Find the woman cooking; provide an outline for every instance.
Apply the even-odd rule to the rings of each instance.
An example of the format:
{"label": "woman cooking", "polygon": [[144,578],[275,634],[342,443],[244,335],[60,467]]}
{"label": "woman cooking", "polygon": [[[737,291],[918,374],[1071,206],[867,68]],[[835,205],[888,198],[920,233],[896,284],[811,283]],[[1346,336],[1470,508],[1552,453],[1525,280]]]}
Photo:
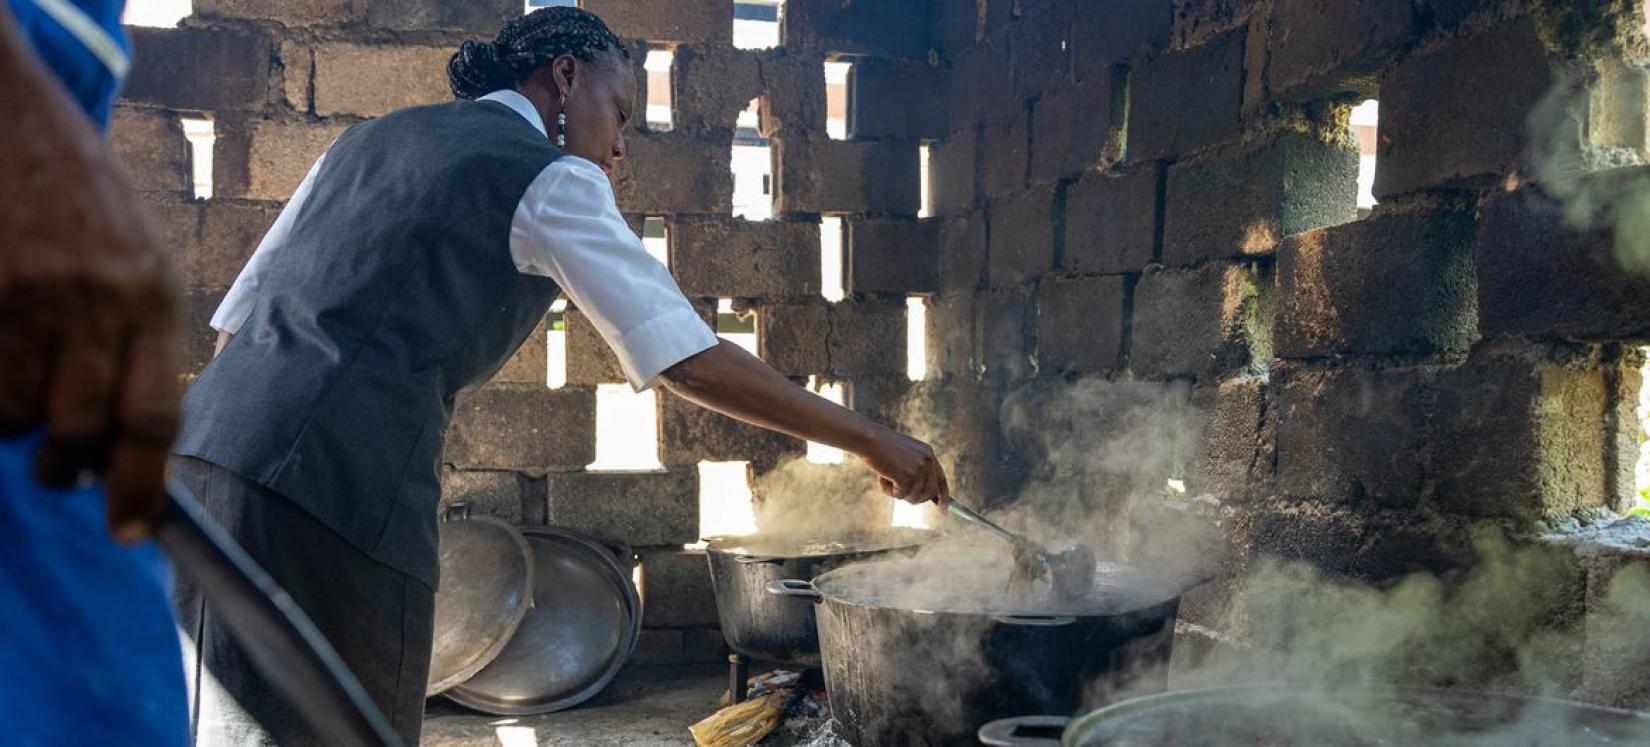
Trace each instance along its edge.
{"label": "woman cooking", "polygon": [[[448,65],[455,102],[405,109],[352,127],[318,160],[261,243],[213,318],[221,351],[187,393],[174,473],[315,621],[409,744],[417,744],[430,651],[442,437],[457,393],[488,380],[563,294],[591,319],[637,390],[661,385],[692,402],[753,424],[854,452],[879,474],[885,492],[911,502],[947,499],[947,481],[930,447],[801,389],[758,359],[714,335],[620,216],[606,175],[625,157],[623,130],[633,114],[635,82],[626,47],[595,15],[557,6],[512,21],[492,43],[465,43]],[[194,641],[198,743],[297,745],[318,741],[257,679],[197,593],[178,589],[180,621]]]}

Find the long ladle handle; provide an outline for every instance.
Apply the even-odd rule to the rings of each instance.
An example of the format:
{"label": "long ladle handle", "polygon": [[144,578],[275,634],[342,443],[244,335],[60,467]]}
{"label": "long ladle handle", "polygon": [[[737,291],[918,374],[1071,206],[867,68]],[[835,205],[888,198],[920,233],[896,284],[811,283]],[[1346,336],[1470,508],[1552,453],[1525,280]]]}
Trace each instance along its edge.
{"label": "long ladle handle", "polygon": [[952,514],[978,526],[1012,544],[1018,546],[1025,544],[1025,540],[1017,535],[1005,529],[988,519],[971,508],[954,499],[947,502],[947,509]]}

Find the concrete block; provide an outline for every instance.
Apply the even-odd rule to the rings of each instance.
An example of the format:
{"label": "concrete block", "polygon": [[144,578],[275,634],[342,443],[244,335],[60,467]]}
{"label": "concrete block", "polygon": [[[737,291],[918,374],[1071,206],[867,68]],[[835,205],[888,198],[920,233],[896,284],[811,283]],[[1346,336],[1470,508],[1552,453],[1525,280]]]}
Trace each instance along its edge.
{"label": "concrete block", "polygon": [[[1553,65],[1530,20],[1522,19],[1476,36],[1448,43],[1430,52],[1412,56],[1388,70],[1380,89],[1381,117],[1374,194],[1383,201],[1392,196],[1416,190],[1444,186],[1491,184],[1500,175],[1525,163],[1527,127],[1505,126],[1507,122],[1523,123],[1556,81]],[[1495,85],[1486,85],[1485,71],[1494,71]]]}
{"label": "concrete block", "polygon": [[[1037,306],[1038,301],[1029,289],[1017,287],[984,292],[978,300],[975,309],[975,331],[971,338],[975,349],[971,353],[970,358],[975,368],[995,382],[1014,382],[1033,374],[1032,355],[1036,352],[1041,368],[1053,367],[1051,363],[1043,362],[1044,355],[1039,349],[1035,334],[1043,328]],[[1080,292],[1073,292],[1070,307],[1078,307],[1093,300]],[[1051,327],[1062,324],[1068,330],[1074,328],[1063,319],[1050,324],[1052,334],[1060,331]],[[1050,353],[1058,361],[1064,351],[1055,350]],[[1098,315],[1102,315],[1099,303],[1090,308]],[[1051,288],[1043,290],[1043,296],[1058,292]],[[1057,346],[1066,340],[1056,340],[1051,346]],[[1081,356],[1082,346],[1078,344],[1076,354]]]}
{"label": "concrete block", "polygon": [[1327,143],[1306,134],[1287,132],[1255,148],[1224,151],[1169,167],[1166,186],[1162,259],[1167,264],[1190,264],[1208,260],[1270,253],[1283,236],[1355,220],[1358,155],[1352,142]]}
{"label": "concrete block", "polygon": [[1267,418],[1268,384],[1258,377],[1248,377],[1195,388],[1192,398],[1193,408],[1205,418],[1198,433],[1197,446],[1186,474],[1188,494],[1193,495],[1211,495],[1223,501],[1238,501],[1266,496],[1271,482],[1276,422]]}
{"label": "concrete block", "polygon": [[365,0],[368,23],[374,26],[399,31],[447,30],[485,36],[490,39],[508,22],[521,16],[524,7],[519,0],[474,0],[466,2],[451,2],[447,0]]}
{"label": "concrete block", "polygon": [[264,200],[286,200],[291,196],[315,162],[347,128],[346,124],[335,122],[316,123],[259,118],[237,118],[221,119],[214,148],[214,197],[242,197]]}
{"label": "concrete block", "polygon": [[954,216],[969,210],[974,204],[977,176],[977,160],[979,156],[979,134],[974,128],[952,132],[945,141],[935,144],[931,152],[931,184],[934,214],[945,216]]}
{"label": "concrete block", "polygon": [[1106,274],[1139,272],[1153,259],[1159,215],[1159,167],[1155,164],[1140,164],[1120,176],[1091,173],[1071,185],[1066,192],[1065,241],[1062,269],[1081,274]]}
{"label": "concrete block", "polygon": [[1087,81],[1111,76],[1111,67],[1140,53],[1150,56],[1166,45],[1170,34],[1173,8],[1157,0],[1111,0],[1102,13],[1084,7],[1074,14],[1071,38],[1074,73],[1079,80]]}
{"label": "concrete block", "polygon": [[970,377],[974,374],[974,362],[972,355],[975,348],[973,337],[976,325],[976,296],[971,288],[962,292],[945,294],[937,297],[930,303],[927,322],[928,367],[931,379],[966,375]]}
{"label": "concrete block", "polygon": [[1520,350],[1507,355],[1477,351],[1466,365],[1440,373],[1427,442],[1434,484],[1430,486],[1430,499],[1441,511],[1475,517],[1511,516],[1528,520],[1572,515],[1584,509],[1625,506],[1632,493],[1632,480],[1621,481],[1611,459],[1634,462],[1637,450],[1620,453],[1609,425],[1637,431],[1637,419],[1612,417],[1615,396],[1608,380],[1637,375],[1636,370],[1611,371],[1607,365],[1584,361],[1550,361]]}
{"label": "concrete block", "polygon": [[1130,160],[1146,160],[1179,156],[1236,136],[1239,132],[1245,71],[1244,64],[1246,29],[1239,29],[1219,35],[1191,49],[1168,53],[1144,63],[1132,74],[1126,157]]}
{"label": "concrete block", "polygon": [[200,224],[197,242],[191,245],[179,265],[192,286],[204,289],[227,289],[239,275],[247,260],[279,214],[282,205],[274,202],[214,199],[199,203]]}
{"label": "concrete block", "polygon": [[946,219],[941,227],[940,236],[941,248],[938,259],[938,286],[948,292],[964,294],[982,286],[985,282],[987,237],[987,223],[980,214],[972,213],[961,217]]}
{"label": "concrete block", "polygon": [[683,636],[683,658],[686,663],[725,663],[730,651],[720,630],[715,627],[700,626],[681,629]]}
{"label": "concrete block", "polygon": [[546,385],[548,372],[548,351],[549,315],[547,314],[493,377],[490,382],[499,383]]}
{"label": "concrete block", "polygon": [[690,45],[676,48],[673,61],[671,102],[675,129],[693,132],[731,132],[735,127],[739,113],[763,92],[760,61],[754,53],[719,45]]}
{"label": "concrete block", "polygon": [[693,297],[786,298],[819,293],[820,226],[815,220],[793,221],[781,220],[755,221],[726,217],[677,218],[672,225],[672,269],[684,293]]}
{"label": "concrete block", "polygon": [[403,107],[452,101],[446,66],[456,48],[429,46],[372,45],[342,43],[324,43],[314,46],[314,111],[321,116],[350,115],[368,117],[378,116]]}
{"label": "concrete block", "polygon": [[1018,115],[1024,111],[1024,99],[1006,94],[1013,89],[1012,64],[1009,38],[1005,31],[993,35],[985,42],[973,48],[954,63],[950,78],[951,126],[952,130],[972,128],[982,123],[1000,122]]}
{"label": "concrete block", "polygon": [[989,283],[994,288],[1022,283],[1042,276],[1052,271],[1057,253],[1057,242],[1061,240],[1062,202],[1064,198],[1062,190],[1054,185],[1043,185],[991,202],[988,238]]}
{"label": "concrete block", "polygon": [[646,39],[650,41],[692,43],[710,42],[728,44],[732,42],[733,15],[733,0],[584,0],[579,6],[601,17],[616,34],[623,38]]}
{"label": "concrete block", "polygon": [[919,211],[921,196],[918,145],[909,143],[848,141],[811,138],[783,138],[779,143],[778,201],[775,208],[781,212],[833,213],[882,212],[914,216]]}
{"label": "concrete block", "polygon": [[928,64],[870,58],[855,63],[850,91],[853,103],[849,108],[849,132],[856,138],[912,141],[944,138],[949,128],[948,71]]}
{"label": "concrete block", "polygon": [[932,293],[937,290],[938,257],[940,249],[938,220],[852,218],[846,221],[846,265],[847,291],[856,294],[899,294]]}
{"label": "concrete block", "polygon": [[1470,527],[1458,520],[1442,519],[1409,509],[1369,511],[1365,508],[1329,504],[1275,505],[1238,513],[1230,524],[1231,537],[1243,554],[1310,563],[1322,571],[1370,583],[1389,582],[1416,572],[1437,574],[1474,563]]}
{"label": "concrete block", "polygon": [[829,355],[830,373],[837,377],[858,377],[883,374],[903,374],[906,369],[906,305],[901,300],[888,302],[872,301],[847,302],[831,305],[829,315],[829,335],[825,339]]}
{"label": "concrete block", "polygon": [[182,331],[183,347],[182,373],[188,376],[197,375],[212,358],[218,332],[209,326],[210,320],[223,299],[224,291],[210,291],[188,290],[184,298],[185,314]]}
{"label": "concrete block", "polygon": [[595,421],[595,389],[569,387],[552,391],[541,385],[500,384],[481,387],[458,399],[446,437],[445,462],[459,468],[504,469],[539,475],[555,470],[579,469],[594,459]]}
{"label": "concrete block", "polygon": [[184,134],[180,117],[174,113],[117,107],[112,117],[108,145],[131,187],[136,190],[188,194],[192,188],[190,144]]}
{"label": "concrete block", "polygon": [[1274,32],[1270,39],[1269,78],[1272,95],[1285,100],[1306,100],[1351,91],[1373,96],[1377,91],[1377,75],[1382,67],[1415,42],[1420,31],[1418,6],[1408,0],[1358,0],[1332,3],[1327,0],[1283,0],[1275,5]]}
{"label": "concrete block", "polygon": [[981,197],[988,200],[1023,189],[1026,185],[1029,173],[1030,149],[1030,125],[1028,113],[1022,110],[1019,115],[1010,120],[996,124],[987,124],[983,130],[979,180]]}
{"label": "concrete block", "polygon": [[566,346],[566,380],[569,385],[577,386],[626,383],[627,379],[613,351],[586,316],[570,307],[563,315]]}
{"label": "concrete block", "polygon": [[[524,523],[524,503],[528,501],[526,489],[527,480],[519,473],[504,471],[455,470],[448,469],[442,471],[440,509],[442,515],[457,518],[468,516],[488,516],[514,524]],[[452,514],[447,512],[455,508],[459,509]]]}
{"label": "concrete block", "polygon": [[1277,419],[1276,450],[1277,490],[1290,499],[1324,499],[1347,503],[1368,503],[1382,508],[1419,506],[1429,473],[1422,456],[1426,443],[1426,420],[1432,371],[1425,369],[1376,370],[1359,368],[1310,369],[1281,365],[1273,370],[1272,380],[1276,389],[1271,405]]}
{"label": "concrete block", "polygon": [[192,14],[199,18],[246,19],[275,21],[290,27],[343,24],[363,18],[363,9],[359,0],[193,0]]}
{"label": "concrete block", "polygon": [[[652,133],[632,132],[626,136],[627,155],[613,175],[615,196],[623,213],[653,215],[672,213],[730,214],[732,209],[732,172],[719,166],[729,161],[732,132],[691,133],[687,132]],[[714,169],[707,164],[718,164]]]}
{"label": "concrete block", "polygon": [[1070,77],[1072,51],[1072,5],[1065,2],[1043,4],[1037,7],[1025,9],[1019,21],[1010,28],[1010,46],[1013,56],[1012,71],[1015,95],[1023,99],[1035,98],[1044,91]]}
{"label": "concrete block", "polygon": [[825,95],[824,54],[819,51],[781,47],[760,57],[760,69],[763,88],[760,110],[763,132],[771,137],[776,134],[791,138],[799,136],[825,136],[827,115]]}
{"label": "concrete block", "polygon": [[1078,178],[1088,169],[1108,167],[1120,159],[1122,154],[1122,105],[1112,97],[1117,90],[1112,79],[1100,78],[1080,84],[1066,84],[1051,89],[1034,103],[1032,110],[1029,167],[1030,180],[1035,183]]}
{"label": "concrete block", "polygon": [[1129,369],[1138,376],[1149,378],[1191,378],[1201,381],[1217,381],[1256,364],[1263,365],[1271,359],[1271,320],[1268,313],[1270,283],[1252,266],[1237,264],[1211,264],[1189,270],[1167,270],[1145,274],[1135,287]]}
{"label": "concrete block", "polygon": [[678,666],[685,663],[684,629],[654,629],[644,628],[639,634],[636,647],[627,662],[627,666],[638,667],[661,667]]}
{"label": "concrete block", "polygon": [[718,622],[716,602],[711,586],[708,562],[704,551],[660,549],[638,551],[641,564],[641,585],[639,590],[643,606],[643,625],[650,628],[665,627],[713,626]]}
{"label": "concrete block", "polygon": [[933,46],[933,6],[931,0],[919,0],[912,2],[870,2],[844,3],[839,0],[788,0],[784,7],[783,42],[786,46],[807,46],[839,52],[891,57],[926,58]]}
{"label": "concrete block", "polygon": [[764,303],[757,308],[758,349],[760,357],[782,373],[791,376],[801,376],[827,373],[830,364],[827,346],[821,342],[827,340],[830,329],[829,308],[822,300],[814,303]]}
{"label": "concrete block", "polygon": [[800,452],[804,445],[802,441],[735,420],[672,395],[660,395],[660,425],[662,460],[673,468],[692,468],[702,461],[748,461],[758,465],[776,465],[783,457]]}
{"label": "concrete block", "polygon": [[[1516,335],[1577,340],[1650,340],[1650,279],[1624,268],[1617,250],[1635,241],[1623,212],[1619,229],[1573,225],[1565,218],[1563,203],[1535,186],[1514,191],[1491,193],[1482,206],[1475,248],[1480,329],[1485,336]],[[1627,197],[1621,204],[1630,211],[1650,193],[1650,174],[1642,173],[1623,181],[1607,180],[1597,184],[1597,194],[1615,194]]]}
{"label": "concrete block", "polygon": [[1055,280],[1044,283],[1039,293],[1037,312],[1036,338],[1038,369],[1042,371],[1075,371],[1087,373],[1110,373],[1118,368],[1128,304],[1135,279],[1123,275]]}
{"label": "concrete block", "polygon": [[176,109],[216,112],[261,109],[269,98],[274,51],[271,39],[262,32],[248,29],[158,28],[128,27],[134,63],[122,90],[122,97],[128,101]]}
{"label": "concrete block", "polygon": [[1444,351],[1464,352],[1477,336],[1477,292],[1472,253],[1474,225],[1470,213],[1454,210],[1425,208],[1379,213],[1365,220],[1305,233],[1286,239],[1278,251],[1278,311],[1276,323],[1277,354],[1286,358],[1315,358],[1341,354],[1364,355],[1421,355]]}
{"label": "concrete block", "polygon": [[945,60],[954,61],[975,45],[980,29],[980,18],[975,3],[940,3],[938,8],[939,16],[939,27],[936,34],[936,41],[942,56]]}
{"label": "concrete block", "polygon": [[695,469],[680,469],[667,472],[579,472],[553,473],[546,476],[549,525],[584,533],[604,541],[622,543],[634,546],[687,544],[698,540],[698,475]]}
{"label": "concrete block", "polygon": [[279,48],[279,55],[281,64],[282,94],[287,105],[297,112],[311,115],[314,111],[313,95],[315,51],[310,44],[289,39],[282,42]]}

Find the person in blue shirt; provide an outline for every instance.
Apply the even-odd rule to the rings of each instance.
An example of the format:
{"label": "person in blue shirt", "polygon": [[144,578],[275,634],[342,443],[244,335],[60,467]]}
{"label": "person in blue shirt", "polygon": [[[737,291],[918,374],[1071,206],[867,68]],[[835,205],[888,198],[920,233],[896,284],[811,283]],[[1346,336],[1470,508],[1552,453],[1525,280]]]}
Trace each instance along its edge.
{"label": "person in blue shirt", "polygon": [[0,3],[0,293],[0,673],[0,740],[9,745],[182,745],[188,742],[188,711],[179,638],[168,600],[169,568],[148,537],[162,514],[164,462],[175,430],[178,389],[177,283],[163,253],[111,159],[102,138],[120,82],[129,66],[129,47],[119,23],[124,0],[6,0]]}

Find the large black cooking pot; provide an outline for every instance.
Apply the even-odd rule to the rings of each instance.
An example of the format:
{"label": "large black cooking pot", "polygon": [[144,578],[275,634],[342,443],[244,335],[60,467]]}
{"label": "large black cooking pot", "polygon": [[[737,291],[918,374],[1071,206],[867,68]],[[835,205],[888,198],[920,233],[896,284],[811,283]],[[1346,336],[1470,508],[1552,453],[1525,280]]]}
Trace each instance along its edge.
{"label": "large black cooking pot", "polygon": [[770,582],[781,579],[812,578],[844,564],[917,547],[937,536],[932,530],[898,528],[876,533],[845,535],[833,540],[801,541],[778,535],[753,535],[718,537],[707,540],[707,555],[720,626],[729,647],[740,654],[761,661],[809,666],[819,665],[819,646],[813,604],[803,600],[770,594],[765,589]]}
{"label": "large black cooking pot", "polygon": [[1002,576],[963,573],[942,561],[903,567],[898,559],[848,565],[809,581],[797,579],[773,582],[768,589],[777,594],[815,599],[825,678],[838,735],[855,745],[874,746],[974,744],[975,731],[986,722],[1021,713],[1072,714],[1103,701],[1108,693],[1124,686],[1137,693],[1164,689],[1180,590],[1138,570],[1107,563],[1098,564],[1094,585],[1087,595],[1071,601],[1056,599],[1046,585],[1004,586]]}
{"label": "large black cooking pot", "polygon": [[1150,695],[1119,702],[1073,720],[1047,716],[1006,719],[988,724],[980,729],[979,741],[992,747],[1247,747],[1262,745],[1281,747],[1372,747],[1383,745],[1566,747],[1650,744],[1650,714],[1557,700],[1425,688],[1351,689],[1273,685],[1244,685]]}

